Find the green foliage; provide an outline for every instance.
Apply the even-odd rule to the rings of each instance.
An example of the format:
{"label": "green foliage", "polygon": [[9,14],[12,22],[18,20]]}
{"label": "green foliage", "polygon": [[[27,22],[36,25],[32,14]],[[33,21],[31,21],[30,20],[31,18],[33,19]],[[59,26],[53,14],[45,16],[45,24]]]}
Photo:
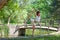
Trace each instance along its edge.
{"label": "green foliage", "polygon": [[3,35],[3,33],[1,32],[4,32],[4,37],[8,37],[9,31],[9,30],[8,26],[4,25],[2,26],[0,26],[0,33],[2,33],[1,35]]}
{"label": "green foliage", "polygon": [[24,38],[19,38],[21,37],[13,38],[8,38],[8,40],[60,40],[60,35],[51,35],[53,36],[47,35],[49,36],[43,36],[32,38],[34,37],[30,38],[32,37]]}
{"label": "green foliage", "polygon": [[[10,21],[10,23],[22,23],[24,21],[24,19],[27,19],[28,20],[29,18],[27,19],[27,17],[28,15],[27,14],[30,14],[31,15],[33,14],[33,16],[35,17],[34,15],[35,15],[35,14],[37,10],[40,10],[40,13],[41,13],[41,19],[43,19],[43,18],[48,18],[48,16],[50,16],[51,12],[53,10],[54,6],[52,5],[53,4],[54,0],[33,0],[33,1],[32,0],[9,0],[8,3],[6,4],[6,6],[3,7],[3,8],[0,10],[0,21],[2,21],[3,23],[8,23],[8,21]],[[34,9],[33,11],[32,9]],[[32,17],[31,18],[32,18]]]}
{"label": "green foliage", "polygon": [[[3,20],[3,23],[7,23],[10,16],[10,20],[13,19],[14,21],[14,17],[18,14],[18,11],[20,11],[18,3],[13,1],[14,0],[11,0],[7,2],[9,3],[5,6],[3,6],[5,7],[0,10],[0,15],[1,13],[0,19]],[[17,18],[16,17],[16,19],[17,19]]]}
{"label": "green foliage", "polygon": [[[34,10],[32,10],[34,7],[35,13],[37,10],[40,10],[42,20],[43,18],[47,18],[49,16],[50,18],[50,15],[54,8],[53,4],[54,0],[34,0],[36,1],[32,1],[31,4],[26,7],[27,10],[31,10],[27,12],[29,13]],[[33,14],[34,12],[30,13]]]}
{"label": "green foliage", "polygon": [[50,10],[54,7],[52,6],[51,6],[53,2],[53,0],[35,0],[37,1],[33,2],[32,6],[37,10],[40,10],[41,14],[42,19],[43,18],[46,18],[48,16],[46,15],[50,16],[51,15],[47,15],[50,14]]}
{"label": "green foliage", "polygon": [[29,18],[26,23],[29,24],[31,23],[31,20]]}

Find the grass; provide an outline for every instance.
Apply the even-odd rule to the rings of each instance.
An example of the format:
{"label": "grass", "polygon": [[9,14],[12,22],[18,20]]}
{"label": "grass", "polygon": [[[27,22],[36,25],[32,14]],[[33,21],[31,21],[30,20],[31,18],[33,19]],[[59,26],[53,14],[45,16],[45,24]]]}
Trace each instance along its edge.
{"label": "grass", "polygon": [[[39,29],[35,29],[34,34],[35,36],[38,35],[42,34],[46,34],[51,33],[56,31],[49,31],[51,30],[47,31],[49,30]],[[32,29],[27,29],[26,31],[26,35],[28,35],[28,36],[32,35]]]}
{"label": "grass", "polygon": [[40,37],[42,38],[38,37],[40,38],[35,38],[32,40],[60,40],[60,37],[59,39],[60,36],[44,36],[46,37]]}
{"label": "grass", "polygon": [[7,40],[60,40],[60,35],[54,35],[50,36],[46,36],[34,38],[22,38],[16,37],[18,38],[7,38]]}
{"label": "grass", "polygon": [[1,36],[0,36],[1,38],[4,32],[4,37],[8,37],[9,30],[8,26],[4,25],[3,25],[1,26],[0,27],[0,32]]}

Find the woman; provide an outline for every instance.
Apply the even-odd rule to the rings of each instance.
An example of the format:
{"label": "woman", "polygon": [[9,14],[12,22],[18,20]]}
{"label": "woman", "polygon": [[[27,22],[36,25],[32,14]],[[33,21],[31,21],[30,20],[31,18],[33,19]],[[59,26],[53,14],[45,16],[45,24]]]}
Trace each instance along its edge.
{"label": "woman", "polygon": [[32,35],[34,36],[35,25],[34,22],[38,22],[38,26],[39,24],[41,28],[40,21],[40,12],[38,10],[36,13],[36,18],[35,19],[31,19],[31,21],[33,25],[32,29],[33,27]]}
{"label": "woman", "polygon": [[31,18],[31,22],[34,22],[32,23],[36,22],[40,22],[40,18],[41,20],[40,16],[40,12],[38,10],[36,13],[36,17],[35,18]]}
{"label": "woman", "polygon": [[40,22],[40,12],[38,10],[36,13],[36,17],[35,21],[38,22]]}

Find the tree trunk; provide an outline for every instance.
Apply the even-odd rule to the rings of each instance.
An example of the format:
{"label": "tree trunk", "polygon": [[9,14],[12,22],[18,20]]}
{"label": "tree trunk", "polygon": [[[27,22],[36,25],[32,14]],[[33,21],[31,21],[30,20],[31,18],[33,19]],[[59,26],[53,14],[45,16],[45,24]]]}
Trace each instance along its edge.
{"label": "tree trunk", "polygon": [[0,10],[7,2],[7,0],[0,0]]}
{"label": "tree trunk", "polygon": [[13,14],[12,13],[8,16],[8,20],[7,24],[9,25],[10,21],[10,19]]}
{"label": "tree trunk", "polygon": [[8,19],[8,24],[7,22],[8,26],[10,22],[10,16]]}

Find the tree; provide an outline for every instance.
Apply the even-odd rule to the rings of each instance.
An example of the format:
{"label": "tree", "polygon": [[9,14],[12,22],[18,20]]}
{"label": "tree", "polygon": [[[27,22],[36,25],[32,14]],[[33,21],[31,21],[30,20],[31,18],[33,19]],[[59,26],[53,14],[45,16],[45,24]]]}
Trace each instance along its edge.
{"label": "tree", "polygon": [[[17,22],[15,23],[20,22],[18,23],[23,22],[23,20],[27,18],[28,15],[26,15],[30,13],[31,15],[33,12],[34,16],[36,12],[38,10],[40,10],[41,14],[41,18],[47,18],[47,15],[51,13],[49,12],[52,10],[49,10],[53,8],[53,6],[51,4],[54,2],[51,0],[32,0],[34,1],[30,0],[10,0],[7,2],[9,3],[5,5],[7,6],[4,6],[0,11],[0,15],[1,13],[0,17],[2,22],[6,23],[10,23],[8,22],[12,23]],[[34,11],[32,10],[34,7]]]}
{"label": "tree", "polygon": [[28,9],[33,9],[33,7],[36,11],[35,12],[38,10],[40,10],[42,18],[46,18],[49,13],[50,15],[51,10],[55,7],[52,6],[53,0],[36,0],[34,1],[30,4]]}
{"label": "tree", "polygon": [[[9,3],[5,5],[7,6],[4,6],[0,11],[0,15],[1,13],[0,17],[2,21],[3,20],[2,22],[7,23],[9,23],[13,17],[14,18],[16,15],[17,9],[20,10],[19,7],[18,3],[13,1],[14,0],[10,0],[7,2]],[[14,16],[14,14],[15,14],[15,15]]]}

